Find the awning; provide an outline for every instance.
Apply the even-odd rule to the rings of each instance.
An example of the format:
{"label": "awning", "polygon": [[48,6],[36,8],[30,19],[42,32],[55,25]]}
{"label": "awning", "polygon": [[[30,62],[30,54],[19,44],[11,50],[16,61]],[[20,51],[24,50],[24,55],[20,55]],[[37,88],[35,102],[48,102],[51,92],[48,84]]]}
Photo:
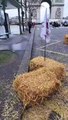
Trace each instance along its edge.
{"label": "awning", "polygon": [[[6,7],[10,8],[10,7],[11,6],[12,6],[12,5],[16,7],[18,8],[22,8],[21,7],[20,3],[16,0],[7,0],[11,5],[9,6]],[[13,8],[11,7],[11,10]]]}

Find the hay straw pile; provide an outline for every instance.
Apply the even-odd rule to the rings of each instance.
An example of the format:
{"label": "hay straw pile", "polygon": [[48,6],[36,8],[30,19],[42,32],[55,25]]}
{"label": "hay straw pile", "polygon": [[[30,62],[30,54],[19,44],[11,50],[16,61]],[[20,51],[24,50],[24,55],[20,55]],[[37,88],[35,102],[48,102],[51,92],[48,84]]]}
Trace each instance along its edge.
{"label": "hay straw pile", "polygon": [[61,79],[62,81],[65,77],[65,69],[64,65],[54,60],[47,58],[46,57],[45,62],[43,57],[42,57],[38,57],[33,59],[30,61],[30,70],[32,70],[28,73],[23,74],[18,76],[16,76],[16,78],[13,82],[13,87],[14,89],[17,93],[21,101],[23,102],[24,106],[32,106],[37,104],[44,103],[42,102],[46,99],[44,98],[47,98],[58,89],[61,84]]}
{"label": "hay straw pile", "polygon": [[40,106],[35,106],[31,108],[30,108],[24,112],[22,120],[50,120],[49,117],[49,116],[51,112],[51,110],[50,110],[44,106],[42,105]]}
{"label": "hay straw pile", "polygon": [[61,84],[59,80],[58,81],[54,73],[50,71],[44,67],[43,67],[39,69],[38,70],[23,74],[24,75],[17,76],[14,82],[13,81],[13,86],[19,97],[22,102],[23,102],[24,106],[32,106],[38,104],[43,103],[44,99],[48,97],[50,96],[48,95],[51,95],[54,91],[58,89]]}
{"label": "hay straw pile", "polygon": [[47,67],[50,71],[54,72],[58,80],[59,78],[60,81],[64,80],[66,72],[65,71],[65,66],[63,64],[51,59],[47,58],[46,58],[44,62],[44,57],[39,57],[41,56],[37,57],[31,60],[30,63],[30,67],[29,65],[30,71],[35,70],[41,67],[45,66],[46,69]]}
{"label": "hay straw pile", "polygon": [[65,35],[64,40],[64,44],[67,44],[68,46],[68,35]]}

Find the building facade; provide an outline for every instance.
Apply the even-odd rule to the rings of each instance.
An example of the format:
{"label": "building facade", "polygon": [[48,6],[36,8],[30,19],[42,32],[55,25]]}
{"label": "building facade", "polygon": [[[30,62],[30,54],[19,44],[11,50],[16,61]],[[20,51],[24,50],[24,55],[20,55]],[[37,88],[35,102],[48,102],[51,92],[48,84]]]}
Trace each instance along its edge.
{"label": "building facade", "polygon": [[51,19],[62,19],[63,17],[64,4],[64,0],[52,0],[51,15]]}

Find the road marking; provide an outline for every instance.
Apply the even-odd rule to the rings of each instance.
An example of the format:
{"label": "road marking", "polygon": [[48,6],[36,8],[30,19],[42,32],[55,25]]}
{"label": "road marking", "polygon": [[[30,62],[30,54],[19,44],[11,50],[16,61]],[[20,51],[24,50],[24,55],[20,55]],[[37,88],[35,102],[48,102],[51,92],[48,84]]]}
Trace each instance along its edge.
{"label": "road marking", "polygon": [[[49,46],[62,42],[63,41],[59,41],[55,42],[52,43],[48,44],[47,43],[46,47]],[[45,46],[42,46],[40,47],[41,49],[45,47]]]}
{"label": "road marking", "polygon": [[59,27],[51,27],[51,29],[60,29],[65,28],[63,29],[68,29],[68,27],[61,26]]}
{"label": "road marking", "polygon": [[56,41],[58,42],[54,42],[47,45],[45,46],[50,46],[61,42],[63,41]]}
{"label": "road marking", "polygon": [[[45,51],[51,53],[52,53],[60,55],[67,57],[68,57],[68,54],[60,53],[61,52],[56,52],[48,50]],[[36,48],[37,49],[44,52],[45,50],[44,49]]]}

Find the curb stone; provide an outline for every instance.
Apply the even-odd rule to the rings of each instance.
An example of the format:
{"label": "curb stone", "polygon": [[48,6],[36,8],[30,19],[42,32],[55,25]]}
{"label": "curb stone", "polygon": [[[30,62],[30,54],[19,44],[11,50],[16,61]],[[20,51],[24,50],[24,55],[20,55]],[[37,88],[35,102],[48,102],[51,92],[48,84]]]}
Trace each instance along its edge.
{"label": "curb stone", "polygon": [[17,74],[18,74],[18,75],[23,73],[28,72],[28,66],[30,61],[32,48],[33,44],[34,37],[35,33],[35,27],[32,32],[31,36],[26,48],[25,53],[24,55],[21,63]]}

